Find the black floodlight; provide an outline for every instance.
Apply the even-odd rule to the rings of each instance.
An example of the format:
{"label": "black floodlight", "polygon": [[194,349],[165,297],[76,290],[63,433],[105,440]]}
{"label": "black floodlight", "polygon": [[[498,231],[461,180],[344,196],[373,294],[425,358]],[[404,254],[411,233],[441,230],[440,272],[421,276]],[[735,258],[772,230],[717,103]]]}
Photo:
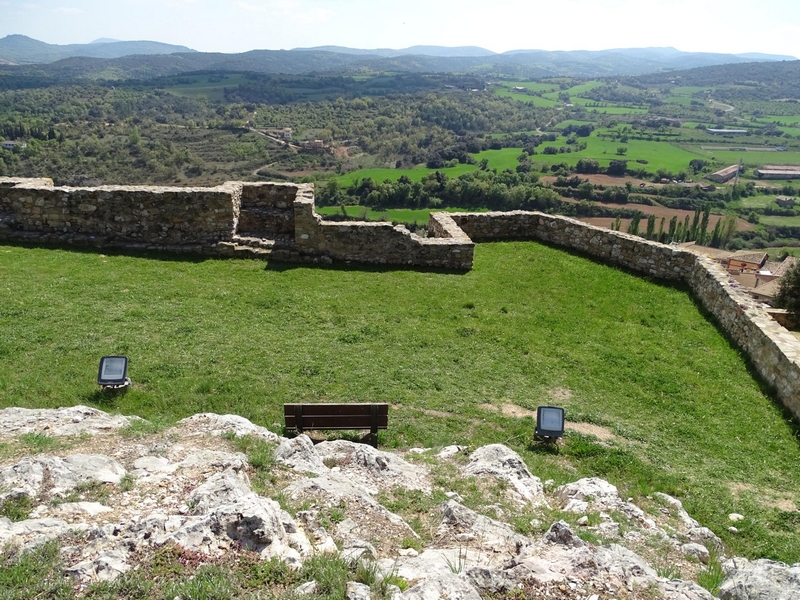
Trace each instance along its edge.
{"label": "black floodlight", "polygon": [[563,408],[547,406],[539,406],[537,409],[537,420],[535,430],[535,436],[549,440],[553,440],[564,436],[565,417]]}
{"label": "black floodlight", "polygon": [[106,356],[101,358],[99,367],[97,383],[105,389],[113,389],[113,390],[125,388],[130,385],[131,382],[127,375],[128,358],[124,356]]}

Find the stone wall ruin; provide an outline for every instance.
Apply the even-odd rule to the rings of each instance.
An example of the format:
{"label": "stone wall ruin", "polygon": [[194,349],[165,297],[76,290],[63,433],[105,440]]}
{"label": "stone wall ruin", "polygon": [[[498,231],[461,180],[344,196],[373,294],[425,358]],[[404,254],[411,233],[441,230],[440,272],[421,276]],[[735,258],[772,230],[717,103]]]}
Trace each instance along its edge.
{"label": "stone wall ruin", "polygon": [[388,223],[324,221],[315,211],[312,185],[231,182],[212,188],[109,186],[94,188],[55,187],[49,179],[0,178],[0,241],[196,253],[209,255],[262,257],[286,261],[324,263],[343,262],[464,270],[472,269],[475,243],[506,240],[534,240],[578,251],[606,262],[655,278],[684,283],[729,336],[750,358],[756,369],[794,416],[800,419],[800,341],[770,317],[762,305],[745,294],[720,265],[688,250],[648,241],[638,237],[593,226],[565,217],[525,211],[476,213],[432,213],[426,237],[417,236],[403,227]]}

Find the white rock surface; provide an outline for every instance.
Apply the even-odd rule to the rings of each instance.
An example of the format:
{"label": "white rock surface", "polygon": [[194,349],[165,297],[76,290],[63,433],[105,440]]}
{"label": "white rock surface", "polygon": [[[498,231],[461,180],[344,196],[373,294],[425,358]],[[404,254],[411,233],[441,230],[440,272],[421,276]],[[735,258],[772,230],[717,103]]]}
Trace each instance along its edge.
{"label": "white rock surface", "polygon": [[477,476],[490,476],[507,482],[518,499],[525,503],[538,504],[545,504],[542,482],[539,478],[531,474],[524,462],[516,452],[501,444],[493,444],[476,449],[471,455],[469,462],[463,469],[466,474]]}
{"label": "white rock surface", "polygon": [[71,436],[83,433],[91,435],[111,432],[130,425],[133,420],[142,420],[138,417],[127,417],[119,415],[110,415],[102,411],[88,407],[80,405],[72,407],[55,409],[31,409],[10,407],[0,411],[0,438],[8,436],[16,436],[28,433],[40,433],[52,436]]}
{"label": "white rock surface", "polygon": [[187,425],[200,432],[207,432],[217,436],[227,433],[232,433],[239,437],[247,435],[255,436],[270,442],[276,443],[281,439],[278,435],[263,427],[254,424],[246,418],[236,415],[221,415],[213,413],[200,413],[179,421],[180,425]]}

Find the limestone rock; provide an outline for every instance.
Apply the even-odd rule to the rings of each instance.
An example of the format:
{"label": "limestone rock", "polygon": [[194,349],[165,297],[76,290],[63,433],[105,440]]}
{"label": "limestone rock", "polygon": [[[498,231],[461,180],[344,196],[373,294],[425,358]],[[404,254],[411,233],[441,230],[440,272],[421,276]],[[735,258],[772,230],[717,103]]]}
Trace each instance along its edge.
{"label": "limestone rock", "polygon": [[454,574],[450,573],[429,578],[409,589],[402,596],[403,600],[432,600],[441,598],[445,598],[449,600],[482,600],[477,591],[464,579]]}
{"label": "limestone rock", "polygon": [[724,600],[795,600],[800,597],[800,563],[791,566],[781,563],[764,559],[749,561],[743,558],[735,558],[727,561],[722,565],[726,576],[719,589],[719,599]]}
{"label": "limestone rock", "polygon": [[588,511],[589,499],[599,508],[606,510],[614,510],[622,503],[616,487],[601,478],[584,478],[572,483],[561,486],[554,491],[554,495],[561,501],[561,509],[569,512],[582,513]]}
{"label": "limestone rock", "polygon": [[321,475],[328,473],[330,470],[323,462],[322,458],[318,455],[312,441],[308,436],[301,434],[295,438],[282,440],[275,452],[275,459],[284,464],[299,472]]}
{"label": "limestone rock", "polygon": [[580,547],[586,544],[573,532],[568,524],[562,520],[552,524],[548,531],[543,535],[543,540],[550,543],[563,545],[569,547]]}
{"label": "limestone rock", "polygon": [[465,451],[467,448],[466,446],[456,445],[451,445],[443,448],[436,456],[442,460],[446,460],[452,458],[460,453]]}
{"label": "limestone rock", "polygon": [[13,523],[7,519],[0,519],[0,547],[8,543],[13,543],[25,546],[31,544],[37,545],[43,542],[66,534],[73,531],[84,531],[88,529],[87,524],[69,524],[63,520],[51,518],[43,518],[39,519],[29,519]]}
{"label": "limestone rock", "polygon": [[192,491],[189,495],[186,502],[194,514],[204,513],[225,504],[234,502],[252,492],[246,473],[238,473],[231,468],[225,471],[214,475]]}
{"label": "limestone rock", "polygon": [[463,547],[476,548],[484,553],[484,564],[505,560],[517,555],[522,548],[530,543],[528,539],[516,533],[509,525],[477,513],[450,499],[442,505],[443,515],[441,523],[436,532],[437,543]]}
{"label": "limestone rock", "polygon": [[116,551],[105,552],[93,560],[87,560],[74,565],[66,569],[67,574],[76,579],[82,584],[87,584],[104,581],[112,581],[120,575],[125,573],[131,569],[131,565],[127,563],[128,553],[123,551],[116,550]]}
{"label": "limestone rock", "polygon": [[300,585],[295,588],[295,594],[301,596],[311,596],[316,594],[319,587],[316,581],[311,581]]}
{"label": "limestone rock", "polygon": [[44,491],[45,477],[52,488],[50,493],[57,494],[71,490],[81,484],[91,482],[118,483],[127,472],[116,460],[102,455],[76,454],[63,458],[43,455],[25,458],[13,466],[0,470],[0,489],[9,490],[0,495],[0,499],[22,495],[35,497]]}
{"label": "limestone rock", "polygon": [[346,583],[345,600],[370,600],[371,598],[370,586],[360,583],[350,581]]}
{"label": "limestone rock", "polygon": [[479,448],[473,452],[467,465],[464,469],[465,473],[471,475],[487,475],[503,480],[510,484],[511,489],[519,499],[526,503],[539,504],[545,504],[541,480],[531,474],[521,457],[514,451],[501,444],[493,444]]}
{"label": "limestone rock", "polygon": [[365,476],[376,481],[376,485],[385,486],[402,487],[406,489],[429,489],[426,483],[427,477],[427,470],[407,462],[395,454],[384,452],[365,444],[356,443],[344,440],[338,440],[327,442],[323,442],[315,446],[314,450],[326,465],[335,463],[345,475],[352,477],[356,476],[363,480]]}
{"label": "limestone rock", "polygon": [[659,581],[658,586],[664,600],[715,600],[714,596],[696,583],[692,581],[673,580],[671,581]]}
{"label": "limestone rock", "polygon": [[598,567],[616,576],[622,581],[639,585],[644,585],[657,579],[657,573],[642,557],[622,546],[615,544],[598,548],[595,553],[595,560]]}
{"label": "limestone rock", "polygon": [[190,454],[177,465],[182,468],[194,468],[206,470],[215,469],[231,469],[240,470],[246,468],[248,464],[246,455],[242,453],[233,453],[221,451],[205,450],[201,450]]}
{"label": "limestone rock", "polygon": [[57,506],[53,509],[53,513],[64,518],[79,518],[83,516],[95,517],[101,514],[114,511],[112,508],[96,502],[75,502],[73,503],[64,503]]}
{"label": "limestone rock", "polygon": [[200,413],[179,421],[179,425],[187,425],[191,427],[217,436],[227,433],[232,433],[238,437],[252,435],[270,442],[276,443],[281,439],[278,435],[263,427],[254,424],[246,418],[236,415],[220,415],[213,413]]}
{"label": "limestone rock", "polygon": [[681,551],[686,555],[695,558],[704,564],[707,564],[710,556],[709,551],[705,545],[694,543],[686,543],[681,546]]}
{"label": "limestone rock", "polygon": [[110,415],[102,411],[88,407],[79,405],[73,407],[54,409],[30,409],[13,407],[0,410],[0,437],[15,436],[27,433],[41,433],[53,436],[70,436],[85,433],[91,435],[111,432],[130,425],[133,420],[142,420],[137,417],[127,417],[119,415]]}

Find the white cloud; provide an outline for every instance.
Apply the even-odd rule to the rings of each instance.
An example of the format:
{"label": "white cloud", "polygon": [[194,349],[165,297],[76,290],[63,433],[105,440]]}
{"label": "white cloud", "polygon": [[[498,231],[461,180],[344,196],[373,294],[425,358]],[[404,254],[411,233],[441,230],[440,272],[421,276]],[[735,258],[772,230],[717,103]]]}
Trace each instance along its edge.
{"label": "white cloud", "polygon": [[40,8],[40,5],[36,4],[29,3],[21,4],[21,8],[28,10],[36,10]]}
{"label": "white cloud", "polygon": [[72,7],[60,7],[53,9],[53,11],[62,14],[66,15],[73,14],[78,14],[84,12],[79,9]]}

